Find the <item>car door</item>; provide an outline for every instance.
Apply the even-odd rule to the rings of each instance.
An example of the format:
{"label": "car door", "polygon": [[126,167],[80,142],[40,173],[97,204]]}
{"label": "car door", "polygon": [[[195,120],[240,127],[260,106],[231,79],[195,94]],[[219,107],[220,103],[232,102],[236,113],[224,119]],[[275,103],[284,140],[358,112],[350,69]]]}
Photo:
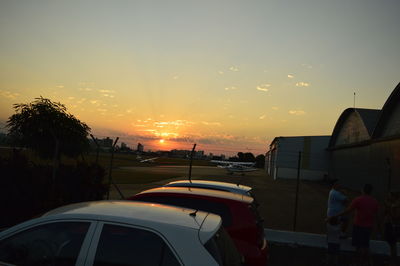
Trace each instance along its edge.
{"label": "car door", "polygon": [[157,232],[148,228],[132,226],[125,224],[104,222],[99,224],[94,235],[85,265],[104,266],[110,266],[114,265],[123,266],[133,265],[138,266],[178,266],[183,265],[179,257],[169,243]]}
{"label": "car door", "polygon": [[83,265],[86,258],[87,252],[91,238],[95,230],[96,224],[90,221],[84,220],[58,220],[54,221],[46,221],[32,224],[4,234],[0,239],[0,264],[23,265],[43,265],[47,266],[58,265],[62,266],[67,265]]}

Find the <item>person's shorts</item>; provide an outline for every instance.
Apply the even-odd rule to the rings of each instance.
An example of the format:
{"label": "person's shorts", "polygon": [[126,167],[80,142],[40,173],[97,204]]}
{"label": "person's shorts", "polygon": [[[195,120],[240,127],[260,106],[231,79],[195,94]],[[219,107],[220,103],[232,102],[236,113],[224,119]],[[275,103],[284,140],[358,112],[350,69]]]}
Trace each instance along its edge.
{"label": "person's shorts", "polygon": [[338,243],[329,243],[328,241],[328,254],[330,254],[335,255],[339,253],[340,249],[340,244]]}
{"label": "person's shorts", "polygon": [[393,244],[397,242],[400,238],[400,225],[394,225],[391,223],[386,223],[384,229],[384,235],[385,239],[389,244]]}
{"label": "person's shorts", "polygon": [[352,241],[352,245],[359,248],[369,248],[369,244],[372,230],[372,228],[368,227],[363,227],[355,225],[353,225]]}
{"label": "person's shorts", "polygon": [[343,216],[339,216],[339,221],[342,223],[348,222],[350,218],[349,217],[348,215],[341,215]]}

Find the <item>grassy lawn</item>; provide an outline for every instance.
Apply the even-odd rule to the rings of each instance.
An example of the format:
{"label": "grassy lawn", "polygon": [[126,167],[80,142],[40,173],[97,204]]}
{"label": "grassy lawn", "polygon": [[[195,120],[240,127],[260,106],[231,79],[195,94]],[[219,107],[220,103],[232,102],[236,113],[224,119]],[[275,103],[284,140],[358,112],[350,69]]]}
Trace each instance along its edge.
{"label": "grassy lawn", "polygon": [[[115,169],[112,173],[112,178],[115,183],[120,184],[146,184],[163,180],[177,177],[180,175],[176,173],[157,173],[142,171],[136,171],[121,169]],[[108,182],[108,176],[107,174],[105,181]]]}
{"label": "grassy lawn", "polygon": [[[113,161],[113,168],[123,167],[130,166],[140,166],[145,167],[163,165],[189,165],[190,161],[188,159],[174,158],[163,157],[159,157],[152,163],[141,163],[140,160],[155,158],[151,156],[143,156],[139,161],[136,155],[132,154],[120,153],[115,153]],[[85,161],[91,163],[96,161],[96,152],[90,152],[89,154],[85,154],[80,157],[72,159],[64,156],[61,158],[62,162],[68,165],[76,164],[78,162]],[[31,161],[38,164],[51,164],[53,160],[45,160],[38,157],[33,151],[27,149],[22,152],[26,154]],[[98,163],[108,170],[110,164],[111,154],[109,153],[101,152],[99,154]],[[9,157],[12,153],[12,148],[6,148],[0,147],[0,157]],[[213,164],[206,160],[193,160],[193,166],[212,166]]]}
{"label": "grassy lawn", "polygon": [[[189,166],[190,161],[187,159],[161,157],[157,158],[154,163],[141,163],[134,154],[114,153],[113,164],[112,178],[115,183],[120,184],[143,184],[150,183],[172,178],[179,176],[178,173],[153,172],[145,171],[120,169],[120,167],[141,167],[145,168],[166,165],[170,165]],[[73,165],[79,162],[85,161],[89,163],[94,163],[96,160],[96,153],[92,152],[83,156],[73,159],[66,157],[62,157],[62,163],[69,165]],[[110,164],[111,154],[102,152],[103,153],[99,153],[98,162],[107,171],[104,182],[108,183],[108,171]],[[52,164],[52,160],[46,160],[39,158],[32,150],[23,150],[23,153],[28,156],[29,160],[36,164]],[[10,148],[0,148],[0,157],[6,158],[10,156],[13,150]],[[193,160],[193,166],[208,166],[212,165],[209,161],[203,160]],[[141,160],[151,158],[155,158],[150,156],[142,156]]]}

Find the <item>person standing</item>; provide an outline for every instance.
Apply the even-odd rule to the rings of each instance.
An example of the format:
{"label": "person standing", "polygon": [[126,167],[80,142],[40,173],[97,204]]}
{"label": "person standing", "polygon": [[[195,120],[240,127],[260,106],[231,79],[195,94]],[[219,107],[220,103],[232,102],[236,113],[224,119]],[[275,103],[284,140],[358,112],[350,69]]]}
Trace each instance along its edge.
{"label": "person standing", "polygon": [[353,226],[352,239],[352,244],[356,249],[356,261],[357,265],[370,265],[369,246],[370,239],[373,228],[375,224],[375,219],[378,223],[379,228],[379,224],[378,215],[379,205],[375,198],[371,197],[372,189],[373,189],[371,184],[365,184],[362,190],[362,195],[354,199],[351,203],[349,207],[345,210],[331,217],[338,217],[355,211]]}
{"label": "person standing", "polygon": [[[332,181],[332,187],[329,193],[328,199],[327,210],[327,216],[328,218],[336,215],[341,212],[345,210],[346,205],[348,201],[348,199],[340,190],[341,186],[337,179],[336,179]],[[349,219],[348,220],[348,216],[343,215],[338,218],[341,225],[341,238],[345,238]]]}
{"label": "person standing", "polygon": [[327,238],[327,266],[337,266],[339,265],[340,243],[340,223],[338,218],[334,217],[327,222],[327,234],[326,232]]}

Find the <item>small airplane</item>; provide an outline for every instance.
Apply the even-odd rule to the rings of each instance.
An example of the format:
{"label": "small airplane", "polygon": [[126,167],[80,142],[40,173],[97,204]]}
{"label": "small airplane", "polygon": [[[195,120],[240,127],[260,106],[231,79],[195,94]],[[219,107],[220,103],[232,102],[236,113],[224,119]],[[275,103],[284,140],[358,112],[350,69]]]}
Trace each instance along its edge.
{"label": "small airplane", "polygon": [[158,157],[152,157],[154,158],[145,159],[140,161],[140,163],[154,163],[157,158],[158,160]]}
{"label": "small airplane", "polygon": [[216,163],[217,165],[217,167],[225,169],[228,171],[228,174],[234,174],[235,172],[244,174],[246,172],[251,172],[259,170],[253,166],[255,166],[255,162],[239,162],[225,161],[215,160],[211,160],[212,163]]}
{"label": "small airplane", "polygon": [[139,154],[136,158],[138,160],[139,160],[140,163],[154,163],[156,159],[160,158],[159,157],[155,157],[141,160],[143,159],[142,158]]}

